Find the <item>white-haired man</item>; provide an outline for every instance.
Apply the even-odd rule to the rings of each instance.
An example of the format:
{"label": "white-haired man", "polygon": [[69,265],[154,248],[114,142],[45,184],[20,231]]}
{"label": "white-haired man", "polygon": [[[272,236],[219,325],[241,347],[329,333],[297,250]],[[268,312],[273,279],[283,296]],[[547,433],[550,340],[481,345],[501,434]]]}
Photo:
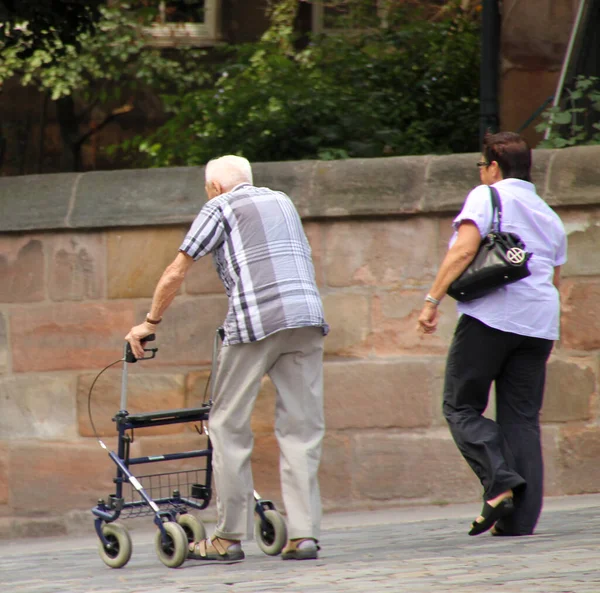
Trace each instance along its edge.
{"label": "white-haired man", "polygon": [[207,201],[190,228],[175,259],[166,269],[157,285],[150,310],[144,322],[132,328],[126,338],[136,356],[144,356],[140,340],[154,332],[181,285],[192,262],[211,252],[229,301],[215,381],[214,400],[209,419],[211,438],[214,447],[213,470],[217,495],[217,525],[212,538],[190,545],[190,558],[231,561],[244,559],[241,541],[252,535],[254,500],[250,458],[253,442],[250,420],[262,377],[267,373],[277,389],[275,432],[279,444],[282,493],[287,514],[289,539],[282,553],[284,559],[317,559],[321,512],[320,494],[317,475],[324,432],[323,394],[323,342],[328,330],[315,277],[310,248],[294,205],[284,193],[253,186],[251,164],[244,158],[228,155],[209,162],[205,169]]}

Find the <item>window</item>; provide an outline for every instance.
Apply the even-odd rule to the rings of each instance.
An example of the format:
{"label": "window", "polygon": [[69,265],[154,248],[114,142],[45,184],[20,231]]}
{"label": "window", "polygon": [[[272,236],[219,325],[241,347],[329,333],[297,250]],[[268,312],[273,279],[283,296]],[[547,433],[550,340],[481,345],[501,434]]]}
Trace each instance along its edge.
{"label": "window", "polygon": [[312,27],[313,33],[325,33],[346,32],[379,27],[386,27],[389,0],[314,0],[312,12]]}
{"label": "window", "polygon": [[152,2],[142,0],[136,4],[143,4],[146,8],[150,4],[158,8],[153,24],[145,29],[150,37],[149,43],[154,46],[161,47],[194,46],[212,46],[219,42],[220,38],[219,15],[219,8],[220,0],[156,0]]}

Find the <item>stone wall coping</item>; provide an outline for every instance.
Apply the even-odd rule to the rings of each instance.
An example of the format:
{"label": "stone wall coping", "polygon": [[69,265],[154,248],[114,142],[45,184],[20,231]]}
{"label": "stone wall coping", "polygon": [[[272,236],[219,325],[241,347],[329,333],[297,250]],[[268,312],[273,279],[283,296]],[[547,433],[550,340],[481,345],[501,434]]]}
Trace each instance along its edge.
{"label": "stone wall coping", "polygon": [[[0,232],[8,232],[166,225],[191,223],[204,202],[204,167],[173,167],[164,168],[21,176],[0,178]],[[328,161],[301,161],[258,163],[253,164],[256,185],[284,191],[292,198],[303,218],[310,219],[358,217],[406,216],[429,213],[438,214],[457,213],[468,191],[478,183],[476,164],[479,154],[414,156]],[[539,194],[553,207],[583,206],[600,203],[600,145],[552,150],[534,150],[532,175]]]}

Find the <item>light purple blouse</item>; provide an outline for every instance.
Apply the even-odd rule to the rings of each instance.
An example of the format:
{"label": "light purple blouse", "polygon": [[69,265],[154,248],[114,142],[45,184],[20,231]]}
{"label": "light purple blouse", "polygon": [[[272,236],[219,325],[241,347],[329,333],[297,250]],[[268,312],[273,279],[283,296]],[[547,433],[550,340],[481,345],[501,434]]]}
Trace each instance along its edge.
{"label": "light purple blouse", "polygon": [[[533,253],[528,265],[531,272],[529,277],[501,288],[486,296],[467,303],[458,303],[458,312],[467,314],[496,329],[521,335],[554,340],[559,339],[560,325],[560,309],[559,294],[552,282],[555,267],[567,262],[567,241],[564,227],[559,217],[537,194],[533,184],[519,179],[508,178],[494,184],[498,191],[502,202],[502,231],[516,233],[521,237],[528,251]],[[457,230],[462,221],[470,220],[476,224],[483,238],[491,228],[492,209],[489,186],[481,185],[469,192],[460,214],[453,220],[453,227]],[[456,232],[451,239],[450,245],[456,240]]]}

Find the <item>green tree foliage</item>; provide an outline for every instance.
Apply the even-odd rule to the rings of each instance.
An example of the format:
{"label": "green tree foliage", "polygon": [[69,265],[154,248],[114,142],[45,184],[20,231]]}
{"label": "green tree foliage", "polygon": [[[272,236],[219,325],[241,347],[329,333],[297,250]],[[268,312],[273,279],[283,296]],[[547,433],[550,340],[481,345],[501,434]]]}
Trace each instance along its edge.
{"label": "green tree foliage", "polygon": [[[16,46],[20,48],[22,57],[27,57],[37,49],[46,49],[50,47],[56,47],[59,51],[67,45],[78,47],[80,34],[93,32],[95,25],[101,16],[100,10],[103,0],[70,0],[66,1],[48,0],[2,0],[0,4],[0,47],[9,47]],[[22,43],[24,37],[27,43]]]}
{"label": "green tree foliage", "polygon": [[[94,29],[78,33],[76,44],[68,43],[57,35],[46,38],[43,44],[30,28],[31,24],[23,25],[22,34],[8,44],[0,47],[0,85],[11,77],[18,77],[20,84],[34,86],[56,103],[56,111],[64,145],[62,170],[77,170],[80,166],[80,152],[83,143],[114,119],[133,110],[138,99],[145,93],[183,93],[206,83],[208,73],[197,65],[206,52],[185,48],[170,54],[148,45],[145,30],[155,16],[155,10],[132,11],[127,3],[112,2],[110,7],[104,6],[99,9],[101,15]],[[93,111],[96,118],[90,118]]]}
{"label": "green tree foliage", "polygon": [[[164,97],[171,115],[167,123],[150,137],[137,139],[135,144],[145,157],[144,163],[157,166],[201,164],[218,154],[237,153],[257,161],[336,158],[476,151],[478,121],[479,25],[476,12],[463,10],[457,3],[451,3],[433,19],[426,19],[401,3],[390,3],[386,27],[360,27],[362,21],[346,23],[346,34],[329,34],[316,37],[301,51],[293,51],[291,19],[297,2],[286,0],[277,4],[273,16],[273,25],[259,43],[230,49],[231,53],[219,69],[214,85]],[[343,14],[350,20],[352,13],[347,11]]]}
{"label": "green tree foliage", "polygon": [[[55,38],[52,43],[36,49],[37,44],[33,34],[27,33],[15,44],[1,48],[3,60],[0,64],[0,84],[11,76],[18,75],[22,85],[33,85],[41,90],[49,92],[52,100],[75,94],[89,98],[106,100],[111,95],[122,95],[143,87],[150,87],[158,92],[166,89],[178,93],[205,82],[205,76],[197,67],[197,62],[205,52],[185,48],[179,49],[175,58],[149,45],[145,28],[152,20],[153,12],[129,11],[129,4],[112,2],[111,7],[100,8],[101,17],[94,31],[78,34],[77,47]],[[58,59],[53,51],[58,47],[62,54]],[[24,57],[25,52],[33,49],[32,53]]]}
{"label": "green tree foliage", "polygon": [[[130,140],[110,151],[135,166],[199,165],[218,154],[237,153],[256,161],[303,159],[325,159],[471,151],[477,150],[479,66],[479,26],[475,2],[451,1],[426,14],[413,7],[424,3],[393,0],[379,4],[386,7],[384,18],[364,8],[367,0],[326,0],[339,13],[338,32],[301,40],[294,37],[294,22],[299,6],[298,0],[272,0],[271,11],[272,25],[258,43],[214,49],[207,61],[205,52],[189,49],[165,51],[148,45],[145,30],[155,16],[155,10],[133,11],[127,2],[111,2],[111,8],[99,7],[101,17],[92,28],[89,14],[83,19],[74,42],[51,24],[38,35],[31,20],[12,20],[12,32],[19,33],[0,43],[0,84],[15,75],[23,85],[34,85],[54,102],[65,148],[62,170],[78,170],[82,144],[113,119],[135,108],[136,100],[145,94],[160,95],[168,117],[166,123],[153,133]],[[52,2],[56,6],[85,4],[74,1]]]}

